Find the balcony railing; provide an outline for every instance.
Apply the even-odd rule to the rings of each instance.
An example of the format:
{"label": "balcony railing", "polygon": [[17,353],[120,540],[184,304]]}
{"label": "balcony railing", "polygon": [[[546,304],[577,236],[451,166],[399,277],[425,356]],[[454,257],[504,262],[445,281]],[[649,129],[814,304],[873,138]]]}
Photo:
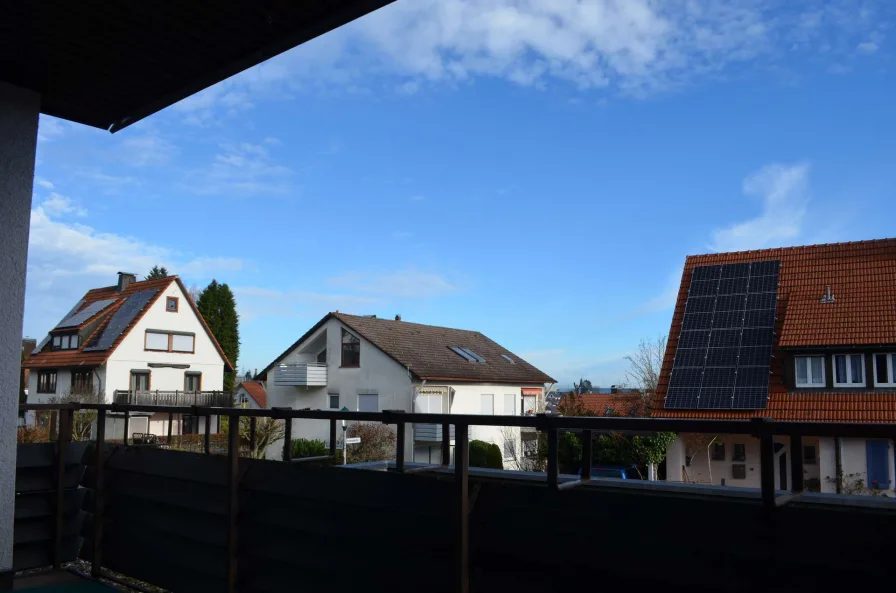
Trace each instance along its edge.
{"label": "balcony railing", "polygon": [[327,385],[327,363],[308,362],[307,363],[285,364],[279,365],[274,374],[274,384],[280,386],[300,386],[311,387],[316,386],[323,387]]}
{"label": "balcony railing", "polygon": [[234,406],[233,393],[223,391],[162,391],[158,390],[150,391],[114,390],[113,403],[147,406],[196,406],[229,408]]}
{"label": "balcony railing", "polygon": [[[441,442],[443,439],[443,424],[426,424],[416,423],[414,426],[414,440],[418,442]],[[453,441],[455,437],[455,433],[454,426],[451,424],[449,432],[449,440]]]}

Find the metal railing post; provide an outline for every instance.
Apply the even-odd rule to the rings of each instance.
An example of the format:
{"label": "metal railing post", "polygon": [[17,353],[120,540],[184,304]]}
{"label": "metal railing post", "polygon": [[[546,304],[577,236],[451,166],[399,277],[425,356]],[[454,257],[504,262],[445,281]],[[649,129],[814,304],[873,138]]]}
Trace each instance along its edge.
{"label": "metal railing post", "polygon": [[254,452],[256,447],[256,436],[257,420],[255,416],[250,417],[250,421],[249,442],[250,451]]}
{"label": "metal railing post", "polygon": [[228,443],[228,466],[229,480],[228,485],[229,489],[228,504],[228,548],[227,559],[228,581],[227,587],[228,593],[235,593],[237,589],[237,547],[239,500],[239,417],[231,414],[227,416],[229,420]]}
{"label": "metal railing post", "polygon": [[124,413],[124,426],[123,443],[126,448],[129,444],[129,440],[128,436],[129,428],[129,411],[126,410]]}
{"label": "metal railing post", "polygon": [[172,444],[172,430],[173,420],[174,414],[170,412],[168,416],[167,444],[168,447],[170,448]]}
{"label": "metal railing post", "polygon": [[283,461],[289,462],[291,460],[292,432],[292,418],[288,417],[285,420],[285,428],[284,443],[282,457]]}
{"label": "metal railing post", "polygon": [[592,430],[583,430],[582,435],[582,445],[581,480],[587,480],[591,478],[593,450],[592,435],[593,434]]}
{"label": "metal railing post", "polygon": [[337,429],[337,421],[334,419],[329,419],[329,454],[334,457],[336,453]]}
{"label": "metal railing post", "polygon": [[469,589],[469,491],[468,487],[469,469],[469,449],[468,426],[464,424],[458,424],[455,428],[455,486],[457,497],[456,505],[457,518],[456,551],[457,555],[456,562],[456,592],[461,593],[468,593]]}
{"label": "metal railing post", "polygon": [[[205,417],[204,447],[206,455],[210,455],[210,445],[211,425],[212,415],[208,413]],[[199,418],[198,411],[196,417]]]}
{"label": "metal railing post", "polygon": [[760,468],[761,494],[763,505],[768,512],[773,512],[775,508],[775,503],[776,494],[775,485],[775,464],[774,437],[772,433],[768,430],[769,420],[765,418],[756,418],[752,420],[757,427],[757,433],[760,443]]}
{"label": "metal railing post", "polygon": [[791,493],[798,494],[803,492],[804,488],[803,457],[803,441],[801,435],[790,435],[791,453]]}
{"label": "metal railing post", "polygon": [[99,578],[101,574],[102,560],[103,519],[104,503],[103,480],[104,469],[103,454],[105,447],[105,437],[106,409],[99,409],[97,415],[97,430],[95,442],[94,461],[94,495],[93,518],[91,577]]}
{"label": "metal railing post", "polygon": [[441,456],[441,464],[444,466],[449,466],[451,454],[450,449],[450,424],[446,422],[442,424]]}
{"label": "metal railing post", "polygon": [[396,446],[396,471],[403,474],[405,467],[405,456],[406,434],[406,422],[401,421],[396,424],[397,435]]}
{"label": "metal railing post", "polygon": [[67,447],[72,435],[73,409],[59,410],[58,419],[57,443],[56,478],[55,521],[55,537],[53,563],[54,569],[60,570],[62,562],[62,551],[64,531],[65,477]]}
{"label": "metal railing post", "polygon": [[559,482],[559,463],[558,430],[555,428],[547,428],[547,443],[548,447],[547,458],[547,484],[550,489],[557,489]]}

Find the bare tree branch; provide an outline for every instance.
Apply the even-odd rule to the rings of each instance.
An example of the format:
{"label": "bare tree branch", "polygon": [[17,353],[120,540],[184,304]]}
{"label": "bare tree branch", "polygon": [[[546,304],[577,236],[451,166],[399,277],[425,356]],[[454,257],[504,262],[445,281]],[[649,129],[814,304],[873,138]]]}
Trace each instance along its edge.
{"label": "bare tree branch", "polygon": [[642,406],[649,414],[650,404],[653,396],[656,392],[658,382],[667,345],[667,335],[662,335],[653,340],[642,340],[634,354],[626,357],[630,364],[630,369],[625,373],[628,382],[638,387],[641,391],[644,406]]}

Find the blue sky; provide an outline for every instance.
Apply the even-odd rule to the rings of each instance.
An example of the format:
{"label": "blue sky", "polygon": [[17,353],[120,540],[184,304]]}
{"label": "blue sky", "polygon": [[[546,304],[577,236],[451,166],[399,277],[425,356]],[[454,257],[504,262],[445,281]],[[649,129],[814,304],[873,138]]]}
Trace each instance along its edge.
{"label": "blue sky", "polygon": [[25,335],[40,337],[91,287],[112,284],[119,269],[145,274],[157,262],[197,287],[215,278],[234,288],[242,319],[240,368],[261,368],[331,309],[479,330],[566,383],[583,376],[602,387],[625,380],[626,357],[641,341],[667,332],[685,254],[893,236],[895,168],[892,10],[887,2],[625,1],[402,0],[390,6],[207,90],[115,135],[47,117],[41,117],[26,300]]}

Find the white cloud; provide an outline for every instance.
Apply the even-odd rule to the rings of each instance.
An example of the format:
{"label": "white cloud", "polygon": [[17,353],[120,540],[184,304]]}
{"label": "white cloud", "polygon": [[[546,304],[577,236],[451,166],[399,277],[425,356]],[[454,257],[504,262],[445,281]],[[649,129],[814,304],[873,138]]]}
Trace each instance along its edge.
{"label": "white cloud", "polygon": [[[858,11],[851,0],[814,0],[795,7],[784,0],[670,0],[663,2],[648,0],[414,0],[395,3],[243,73],[175,106],[183,112],[209,114],[216,109],[233,110],[231,95],[247,88],[253,97],[268,96],[291,97],[297,91],[326,91],[336,88],[349,92],[363,92],[373,84],[409,95],[437,85],[455,86],[479,77],[499,78],[517,85],[544,88],[560,82],[581,89],[605,89],[614,94],[642,96],[673,90],[726,74],[728,67],[748,64],[764,71],[769,65],[790,64],[795,56],[815,61],[823,52],[827,61],[851,53],[858,43],[875,42],[886,23],[877,13],[886,10],[886,2],[865,2]],[[381,76],[383,83],[372,81],[371,76]]]}
{"label": "white cloud", "polygon": [[51,192],[50,196],[42,202],[41,207],[49,216],[60,216],[66,214],[71,214],[79,217],[83,217],[87,215],[87,211],[83,208],[77,205],[69,198],[55,192]]}
{"label": "white cloud", "polygon": [[84,169],[76,171],[76,175],[90,181],[96,187],[102,188],[108,194],[112,194],[116,193],[125,187],[139,184],[139,180],[134,177],[128,176],[121,176],[111,175],[95,169]]}
{"label": "white cloud", "polygon": [[35,183],[41,187],[47,189],[54,189],[54,184],[48,180],[44,179],[40,177],[35,177]]}
{"label": "white cloud", "polygon": [[128,137],[119,144],[117,155],[120,160],[130,165],[139,167],[167,164],[179,151],[177,146],[155,134],[146,134]]}
{"label": "white cloud", "polygon": [[748,196],[758,197],[761,202],[761,211],[758,217],[713,231],[710,249],[720,252],[750,250],[793,244],[794,240],[801,234],[807,205],[810,199],[809,190],[809,165],[804,163],[790,165],[776,164],[767,165],[745,179],[743,183],[743,192]]}
{"label": "white cloud", "polygon": [[41,115],[39,119],[38,140],[44,142],[50,142],[64,135],[69,125],[62,120],[49,116]]}
{"label": "white cloud", "polygon": [[879,47],[876,43],[872,42],[864,42],[857,45],[856,50],[860,53],[869,55],[878,52]]}
{"label": "white cloud", "polygon": [[582,356],[579,351],[571,352],[564,348],[547,349],[519,353],[520,357],[550,375],[558,381],[558,386],[563,387],[581,378],[585,378],[591,381],[594,387],[608,387],[615,384],[622,384],[625,380],[625,371],[630,364],[624,358],[632,352],[618,352],[605,355],[598,355]]}
{"label": "white cloud", "polygon": [[374,297],[345,293],[330,293],[293,290],[282,290],[253,286],[238,286],[233,288],[237,301],[241,321],[247,322],[260,317],[268,317],[287,318],[291,317],[323,315],[332,310],[353,310],[377,302]]}
{"label": "white cloud", "polygon": [[410,271],[405,271],[382,273],[378,274],[365,272],[352,272],[328,279],[331,285],[347,288],[357,292],[402,298],[434,298],[457,291],[458,287],[438,273]]}
{"label": "white cloud", "polygon": [[68,212],[64,197],[53,194],[50,199],[31,210],[31,218],[26,299],[26,329],[32,335],[41,335],[67,311],[88,289],[113,284],[119,270],[139,272],[147,271],[155,264],[166,266],[171,272],[196,278],[206,279],[221,271],[228,272],[241,269],[245,265],[242,260],[218,257],[193,257],[163,246],[146,242],[137,238],[100,231],[87,225],[60,220],[59,216]]}
{"label": "white cloud", "polygon": [[186,185],[195,193],[205,195],[213,195],[231,193],[247,195],[270,194],[285,194],[291,190],[290,179],[292,172],[289,168],[278,164],[273,160],[264,146],[249,143],[222,144],[218,153],[209,167],[192,173],[190,180]]}

